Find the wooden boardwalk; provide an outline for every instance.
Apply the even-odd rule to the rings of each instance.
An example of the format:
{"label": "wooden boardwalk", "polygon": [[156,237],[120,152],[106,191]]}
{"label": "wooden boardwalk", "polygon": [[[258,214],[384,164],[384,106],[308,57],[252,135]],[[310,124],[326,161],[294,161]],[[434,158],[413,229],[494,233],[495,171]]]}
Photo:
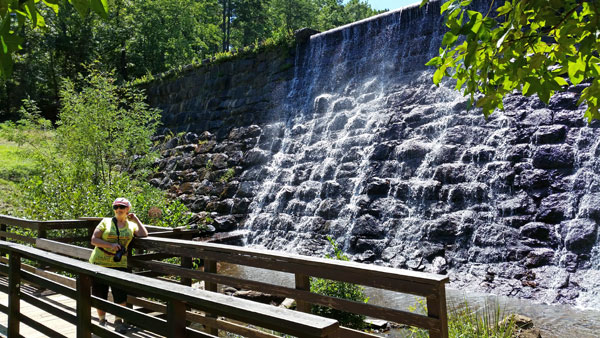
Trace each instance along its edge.
{"label": "wooden boardwalk", "polygon": [[[76,337],[76,326],[36,307],[22,300],[21,301],[21,313],[35,319],[40,323],[54,329],[67,337]],[[27,293],[51,303],[75,315],[76,313],[76,301],[66,296],[48,290],[42,291],[31,285],[24,284],[21,288],[22,292]],[[26,325],[21,322],[20,333],[23,337],[30,338],[41,338],[47,336]],[[162,337],[158,335],[133,328],[124,336],[131,337],[147,338]],[[0,336],[6,337],[8,316],[4,313],[0,312]],[[8,294],[0,292],[0,304],[8,305]],[[108,327],[113,328],[114,316],[107,313]],[[93,320],[96,324],[98,320],[95,309],[91,311]],[[0,284],[8,285],[8,279],[5,277],[0,277]]]}

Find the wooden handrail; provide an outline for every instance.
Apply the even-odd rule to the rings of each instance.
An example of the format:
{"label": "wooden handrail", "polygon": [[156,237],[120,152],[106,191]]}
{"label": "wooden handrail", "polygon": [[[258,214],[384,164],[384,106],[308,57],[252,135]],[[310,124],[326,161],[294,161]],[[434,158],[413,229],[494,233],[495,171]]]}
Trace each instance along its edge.
{"label": "wooden handrail", "polygon": [[[19,273],[20,269],[20,257],[31,259],[47,264],[78,275],[78,307],[78,329],[87,337],[92,329],[89,319],[91,300],[89,293],[89,278],[95,278],[127,289],[133,292],[147,295],[167,301],[169,332],[180,332],[182,323],[185,324],[177,314],[185,313],[185,305],[217,315],[275,330],[284,333],[305,337],[332,337],[337,334],[339,325],[337,321],[312,315],[274,307],[216,293],[195,289],[189,287],[98,266],[41,250],[13,243],[0,242],[0,250],[10,254],[9,275],[13,277],[9,281],[9,304],[8,311],[10,315],[8,332],[18,335],[18,287],[23,274]],[[125,312],[130,310],[123,308]]]}
{"label": "wooden handrail", "polygon": [[[147,269],[144,274],[152,276],[170,275],[179,277],[182,284],[191,285],[193,279],[205,281],[206,290],[216,291],[219,284],[265,292],[296,299],[297,309],[303,312],[309,312],[312,305],[319,305],[428,329],[431,337],[448,337],[447,314],[445,294],[445,284],[450,280],[447,276],[383,267],[352,262],[339,261],[250,248],[245,248],[219,244],[160,237],[165,236],[171,237],[170,233],[160,234],[165,228],[151,227],[151,237],[134,239],[132,247],[150,252],[140,255],[139,259],[132,255],[128,261],[131,267]],[[424,316],[408,312],[310,293],[310,277],[324,278],[331,280],[353,283],[388,290],[426,297],[428,314]],[[217,261],[295,274],[295,287],[286,287],[228,276],[220,275],[216,271]],[[87,251],[82,251],[73,246],[39,239],[36,243],[41,248],[87,260]],[[63,221],[54,221],[47,223],[23,220],[0,215],[0,224],[16,225],[37,224],[41,231],[45,225],[58,224]],[[181,266],[153,261],[161,257],[182,257]],[[192,269],[192,261],[196,258],[203,258],[205,263],[204,272]],[[349,333],[344,330],[344,336],[367,336],[362,333]],[[86,218],[81,220],[96,224],[100,218]],[[0,237],[10,237],[6,231],[0,231]],[[184,234],[186,230],[181,231],[175,231]]]}

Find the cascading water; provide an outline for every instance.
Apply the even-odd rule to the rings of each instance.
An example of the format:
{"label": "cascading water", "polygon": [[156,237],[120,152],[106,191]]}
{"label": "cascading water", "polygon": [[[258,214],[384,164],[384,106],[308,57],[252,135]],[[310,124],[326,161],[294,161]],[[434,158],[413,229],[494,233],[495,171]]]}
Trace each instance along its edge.
{"label": "cascading water", "polygon": [[555,96],[547,107],[537,99],[515,95],[505,99],[506,112],[495,113],[487,122],[479,111],[467,111],[466,100],[449,85],[434,87],[431,81],[432,71],[422,65],[437,52],[442,36],[438,2],[422,8],[410,7],[313,36],[297,49],[294,76],[286,101],[275,109],[282,119],[261,126],[262,134],[254,151],[270,159],[261,169],[261,176],[244,227],[250,230],[247,244],[316,255],[328,248],[324,237],[332,235],[355,260],[390,266],[443,273],[451,272],[455,286],[475,285],[482,291],[494,290],[507,295],[600,308],[600,252],[598,224],[600,217],[599,139],[600,129],[585,123],[575,100],[583,85]]}

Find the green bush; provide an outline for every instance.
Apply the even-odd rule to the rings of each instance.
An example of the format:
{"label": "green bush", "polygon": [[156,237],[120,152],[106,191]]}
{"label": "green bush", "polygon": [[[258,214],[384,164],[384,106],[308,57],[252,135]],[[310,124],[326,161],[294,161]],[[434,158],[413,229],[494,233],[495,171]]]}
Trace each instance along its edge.
{"label": "green bush", "polygon": [[[363,303],[367,303],[369,298],[364,295],[364,287],[350,283],[317,278],[311,278],[310,291],[314,293]],[[340,325],[356,329],[363,329],[365,325],[364,322],[365,316],[339,310],[324,306],[314,305],[311,309],[311,313],[321,316],[338,320]],[[334,256],[327,254],[325,258],[347,261],[350,259],[340,250],[337,244],[329,235],[327,238],[334,250]]]}

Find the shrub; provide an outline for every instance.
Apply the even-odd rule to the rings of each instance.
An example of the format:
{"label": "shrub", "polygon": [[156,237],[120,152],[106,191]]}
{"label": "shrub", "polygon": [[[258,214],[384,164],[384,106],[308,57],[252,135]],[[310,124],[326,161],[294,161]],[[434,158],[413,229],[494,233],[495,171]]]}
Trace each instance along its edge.
{"label": "shrub", "polygon": [[[310,291],[318,294],[340,298],[363,303],[368,303],[368,298],[364,295],[364,287],[350,283],[335,281],[317,278],[311,278]],[[356,329],[363,329],[365,316],[317,305],[314,305],[311,310],[312,313],[321,316],[338,320],[340,325]],[[333,239],[328,236],[327,238],[334,250],[334,256],[327,254],[326,258],[346,261],[350,260],[341,250]]]}
{"label": "shrub", "polygon": [[[514,314],[507,314],[502,310],[497,302],[485,302],[483,306],[479,309],[474,309],[466,299],[462,302],[457,304],[450,304],[448,314],[448,329],[450,338],[512,338],[516,331],[516,327],[514,319]],[[416,338],[424,338],[429,337],[427,330],[411,327],[411,337]],[[420,299],[410,311],[426,314],[427,310],[424,299]]]}

